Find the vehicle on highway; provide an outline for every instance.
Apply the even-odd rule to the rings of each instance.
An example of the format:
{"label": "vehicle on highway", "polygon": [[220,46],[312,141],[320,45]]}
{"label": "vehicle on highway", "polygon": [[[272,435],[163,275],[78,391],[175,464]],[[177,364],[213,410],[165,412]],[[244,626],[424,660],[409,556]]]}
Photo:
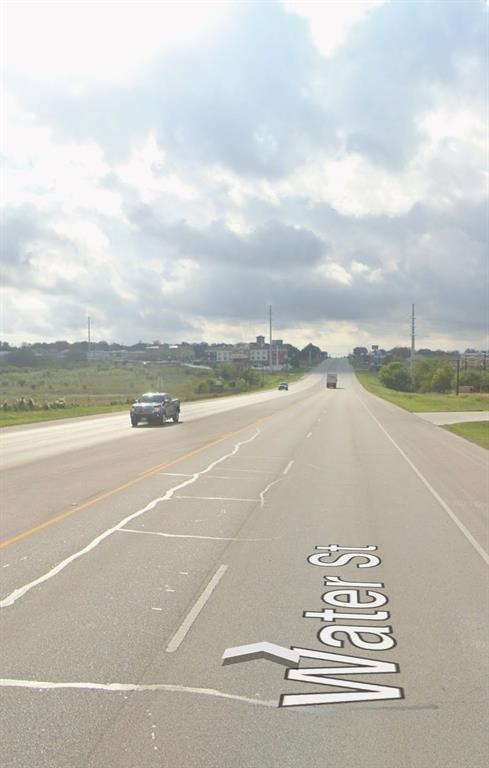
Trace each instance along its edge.
{"label": "vehicle on highway", "polygon": [[288,390],[288,383],[283,382],[278,384],[278,390]]}
{"label": "vehicle on highway", "polygon": [[142,421],[152,424],[156,424],[163,425],[167,419],[172,419],[176,424],[179,420],[180,408],[180,400],[176,399],[172,399],[170,395],[166,393],[157,393],[149,392],[140,396],[132,406],[130,412],[131,426],[136,427]]}
{"label": "vehicle on highway", "polygon": [[327,373],[326,382],[326,387],[329,388],[336,388],[337,386],[337,373]]}

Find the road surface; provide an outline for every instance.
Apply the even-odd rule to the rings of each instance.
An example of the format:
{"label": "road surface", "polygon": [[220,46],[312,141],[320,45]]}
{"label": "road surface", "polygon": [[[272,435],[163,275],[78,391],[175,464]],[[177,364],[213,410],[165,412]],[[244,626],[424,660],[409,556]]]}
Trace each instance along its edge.
{"label": "road surface", "polygon": [[55,451],[45,426],[8,432],[6,438],[28,432],[28,441],[6,456],[2,483],[3,523],[1,611],[2,669],[2,765],[60,768],[310,768],[323,765],[410,768],[485,768],[488,757],[488,472],[487,455],[482,449],[365,392],[341,361],[338,390],[326,390],[322,371],[299,389],[257,400],[236,402],[225,412],[184,414],[182,424],[135,430],[100,436],[96,419],[89,421],[94,433]]}

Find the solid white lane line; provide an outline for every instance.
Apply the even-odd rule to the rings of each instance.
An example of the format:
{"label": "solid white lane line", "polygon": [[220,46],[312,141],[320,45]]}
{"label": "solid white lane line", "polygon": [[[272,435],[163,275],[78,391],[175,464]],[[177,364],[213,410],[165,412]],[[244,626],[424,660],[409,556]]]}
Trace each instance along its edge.
{"label": "solid white lane line", "polygon": [[359,400],[382,431],[398,451],[421,481],[463,534],[481,557],[489,566],[489,555],[477,541],[449,506],[442,498],[411,460],[375,416],[363,400],[359,396]]}
{"label": "solid white lane line", "polygon": [[167,653],[173,653],[178,649],[204,606],[211,596],[214,590],[226,571],[228,567],[227,565],[221,565],[208,584],[170,641],[166,649]]}
{"label": "solid white lane line", "polygon": [[267,538],[243,538],[221,537],[198,535],[181,534],[147,531],[126,528],[122,528],[119,532],[126,532],[136,534],[141,534],[171,538],[198,539],[211,540],[216,541],[255,542],[270,541],[275,540],[271,537]]}
{"label": "solid white lane line", "polygon": [[173,497],[176,499],[185,499],[208,500],[232,501],[243,502],[257,502],[258,499],[245,498],[225,497],[211,497],[184,495],[178,495]]}
{"label": "solid white lane line", "polygon": [[276,702],[250,698],[232,694],[228,694],[214,689],[190,687],[180,685],[162,684],[103,683],[85,682],[55,682],[15,679],[0,679],[0,687],[11,688],[23,688],[39,690],[68,689],[92,690],[116,693],[156,691],[180,693],[186,693],[218,697],[267,707],[278,707]]}
{"label": "solid white lane line", "polygon": [[284,470],[282,474],[287,475],[289,471],[294,463],[294,460],[291,460],[287,465]]}
{"label": "solid white lane line", "polygon": [[46,573],[12,592],[0,601],[0,608],[8,607],[12,605],[32,589],[52,578],[74,561],[88,553],[116,531],[124,527],[130,522],[156,507],[159,503],[170,500],[178,490],[192,484],[203,475],[211,471],[219,464],[237,453],[242,446],[256,439],[260,433],[260,429],[256,428],[256,432],[252,437],[236,443],[231,451],[210,463],[205,469],[195,473],[192,477],[176,486],[167,490],[164,496],[155,498],[141,509],[127,516],[116,525],[94,538],[87,546],[63,560]]}

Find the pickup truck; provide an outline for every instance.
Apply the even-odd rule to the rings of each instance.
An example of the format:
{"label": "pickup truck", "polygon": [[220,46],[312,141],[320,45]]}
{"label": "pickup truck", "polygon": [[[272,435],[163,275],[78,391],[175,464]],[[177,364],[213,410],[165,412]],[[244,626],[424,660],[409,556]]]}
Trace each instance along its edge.
{"label": "pickup truck", "polygon": [[166,393],[154,393],[150,392],[142,395],[138,398],[132,406],[130,412],[130,419],[132,427],[136,427],[142,420],[150,424],[156,424],[163,425],[167,419],[172,419],[176,424],[179,420],[180,408],[180,401],[177,399],[172,399],[170,395]]}
{"label": "pickup truck", "polygon": [[326,380],[326,387],[329,388],[336,388],[337,386],[337,374],[335,373],[327,373]]}

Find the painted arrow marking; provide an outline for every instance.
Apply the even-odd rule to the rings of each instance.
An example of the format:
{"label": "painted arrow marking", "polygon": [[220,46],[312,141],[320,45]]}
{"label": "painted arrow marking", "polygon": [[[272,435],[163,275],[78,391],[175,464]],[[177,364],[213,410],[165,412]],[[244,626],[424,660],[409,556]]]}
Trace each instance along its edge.
{"label": "painted arrow marking", "polygon": [[222,664],[226,665],[263,658],[288,667],[299,667],[300,655],[298,651],[265,641],[257,643],[229,648],[224,651],[222,658]]}

